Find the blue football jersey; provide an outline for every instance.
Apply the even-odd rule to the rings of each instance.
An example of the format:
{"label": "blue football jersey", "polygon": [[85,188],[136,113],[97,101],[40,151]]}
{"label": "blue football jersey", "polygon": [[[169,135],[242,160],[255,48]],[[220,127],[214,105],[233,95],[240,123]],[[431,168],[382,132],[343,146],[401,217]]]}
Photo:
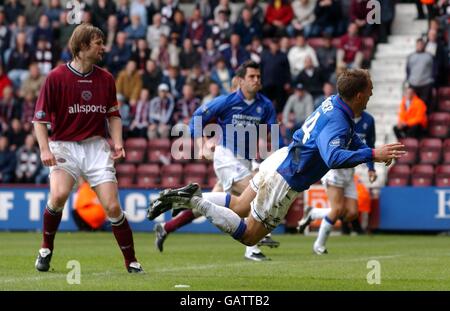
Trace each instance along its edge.
{"label": "blue football jersey", "polygon": [[373,150],[361,141],[355,131],[354,116],[353,111],[337,94],[328,98],[307,118],[302,127],[294,133],[293,140],[289,147],[288,155],[278,168],[277,170],[294,190],[300,192],[308,189],[310,185],[318,181],[329,169],[348,168],[373,160]]}
{"label": "blue football jersey", "polygon": [[[363,111],[360,118],[356,118],[355,123],[355,131],[363,143],[364,143],[371,148],[375,148],[376,135],[375,128],[375,122],[373,116],[368,113]],[[367,163],[367,167],[368,165],[369,170],[374,170],[374,163],[371,161]]]}
{"label": "blue football jersey", "polygon": [[[242,158],[249,159],[256,158],[256,149],[260,131],[259,125],[263,124],[267,124],[266,134],[271,132],[271,125],[277,124],[276,113],[270,100],[258,92],[252,103],[246,103],[244,96],[240,90],[239,90],[228,95],[216,97],[211,101],[199,107],[194,113],[189,125],[192,137],[198,137],[202,136],[202,131],[206,124],[213,122],[219,125],[222,131],[221,143],[225,147],[233,151],[234,155]],[[283,143],[279,133],[278,134],[280,144]],[[273,150],[277,149],[281,146],[272,146]]]}

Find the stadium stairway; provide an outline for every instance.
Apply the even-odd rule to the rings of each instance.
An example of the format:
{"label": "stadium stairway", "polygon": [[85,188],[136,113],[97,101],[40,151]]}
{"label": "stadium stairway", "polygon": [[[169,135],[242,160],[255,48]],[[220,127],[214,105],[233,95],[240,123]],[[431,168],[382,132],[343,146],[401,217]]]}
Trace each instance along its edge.
{"label": "stadium stairway", "polygon": [[[388,39],[388,43],[378,44],[376,53],[372,61],[370,70],[373,82],[373,95],[370,100],[368,106],[367,111],[373,115],[375,119],[377,140],[376,141],[376,146],[396,141],[392,128],[396,124],[399,106],[402,96],[403,89],[406,78],[406,62],[407,56],[415,50],[415,40],[428,29],[426,20],[415,20],[417,13],[415,4],[405,3],[400,3],[396,5],[396,16],[392,26],[392,34]],[[373,188],[379,188],[385,185],[387,174],[387,167],[380,163],[375,164],[378,175],[377,181],[373,184],[369,184],[366,165],[361,165],[357,167],[357,172],[367,186]]]}

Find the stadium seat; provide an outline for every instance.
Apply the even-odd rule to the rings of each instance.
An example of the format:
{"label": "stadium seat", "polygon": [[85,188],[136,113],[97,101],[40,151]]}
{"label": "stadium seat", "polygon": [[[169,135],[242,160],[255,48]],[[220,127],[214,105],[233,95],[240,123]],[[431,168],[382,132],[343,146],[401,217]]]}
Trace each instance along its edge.
{"label": "stadium seat", "polygon": [[445,99],[443,100],[439,100],[438,109],[439,111],[444,112],[450,112],[450,99]]}
{"label": "stadium seat", "polygon": [[438,165],[435,170],[435,183],[437,187],[450,187],[450,164],[444,164],[442,165]]}
{"label": "stadium seat", "polygon": [[450,122],[450,113],[444,112],[433,112],[429,117],[429,132],[430,136],[435,137],[442,138],[446,138],[448,137]]}
{"label": "stadium seat", "polygon": [[128,163],[120,163],[122,164],[117,164],[115,168],[116,168],[116,172],[118,176],[134,176],[136,173],[136,167],[134,164]]}
{"label": "stadium seat", "polygon": [[415,164],[417,160],[417,153],[419,146],[419,142],[417,139],[413,138],[404,138],[399,141],[405,145],[405,149],[407,152],[405,155],[398,159],[396,163],[401,164]]}
{"label": "stadium seat", "polygon": [[214,175],[208,175],[207,182],[207,188],[210,188],[211,189],[216,185],[217,181],[217,177]]}
{"label": "stadium seat", "polygon": [[412,167],[411,172],[411,182],[412,186],[420,187],[425,186],[430,186],[433,184],[434,170],[433,166],[428,164],[417,164]]}
{"label": "stadium seat", "polygon": [[450,87],[440,87],[438,91],[438,97],[439,101],[443,100],[444,99],[450,99]]}
{"label": "stadium seat", "polygon": [[172,156],[173,162],[181,164],[183,164],[191,162],[193,158],[193,140],[189,138],[180,138],[183,140],[178,140],[176,141],[174,146],[172,146],[173,150],[172,151]]}
{"label": "stadium seat", "polygon": [[409,165],[401,164],[395,164],[395,165],[391,167],[388,173],[388,186],[405,186],[409,185],[410,173],[410,169]]}
{"label": "stadium seat", "polygon": [[171,148],[171,143],[169,139],[167,138],[161,138],[157,139],[153,139],[149,140],[148,145],[148,150],[159,150],[165,152],[170,152]]}
{"label": "stadium seat", "polygon": [[206,187],[207,167],[204,163],[190,163],[192,164],[187,164],[184,168],[185,183],[189,183],[194,182],[199,183],[202,187]]}
{"label": "stadium seat", "polygon": [[164,188],[174,188],[181,187],[182,185],[183,170],[183,166],[180,164],[175,163],[177,164],[173,164],[167,165],[162,167],[161,172],[161,187]]}
{"label": "stadium seat", "polygon": [[124,175],[122,176],[118,176],[118,185],[120,188],[124,188],[133,187],[134,185],[134,176],[128,175]]}
{"label": "stadium seat", "polygon": [[444,164],[450,164],[450,138],[448,138],[444,140],[443,149],[443,160]]}
{"label": "stadium seat", "polygon": [[169,151],[154,149],[149,149],[147,154],[147,158],[148,162],[153,163],[158,163],[169,164],[171,161],[171,154],[169,149]]}
{"label": "stadium seat", "polygon": [[128,138],[125,142],[125,149],[126,151],[133,150],[145,150],[147,147],[147,140],[144,138]]}
{"label": "stadium seat", "polygon": [[159,187],[160,181],[160,169],[159,165],[155,164],[140,164],[137,168],[137,185],[138,187],[147,188],[154,188]]}
{"label": "stadium seat", "polygon": [[440,162],[442,151],[442,143],[441,139],[437,138],[425,138],[420,141],[420,152],[419,150],[420,163],[425,164],[437,164]]}
{"label": "stadium seat", "polygon": [[144,162],[144,158],[145,154],[144,150],[131,149],[126,151],[125,162],[128,163],[140,163]]}

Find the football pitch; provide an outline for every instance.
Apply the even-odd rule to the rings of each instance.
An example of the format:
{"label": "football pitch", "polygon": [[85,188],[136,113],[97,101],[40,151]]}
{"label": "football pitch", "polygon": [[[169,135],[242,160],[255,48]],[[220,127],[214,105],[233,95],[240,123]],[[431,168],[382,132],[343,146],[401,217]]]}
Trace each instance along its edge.
{"label": "football pitch", "polygon": [[[154,233],[134,233],[137,256],[147,273],[142,275],[131,275],[126,272],[120,252],[111,233],[58,233],[50,272],[40,273],[35,270],[34,264],[41,237],[41,233],[0,232],[0,290],[82,290],[128,291],[132,290],[163,291],[220,291],[224,290],[247,291],[369,290],[450,290],[450,236],[388,235],[358,236],[332,236],[328,244],[329,254],[321,256],[312,255],[313,236],[287,235],[273,235],[282,245],[277,249],[262,249],[273,260],[264,262],[251,262],[243,258],[244,247],[223,234],[171,234],[166,241],[164,253],[159,253],[154,246]],[[68,284],[67,277],[74,267],[66,264],[75,259],[80,265],[80,284]]]}

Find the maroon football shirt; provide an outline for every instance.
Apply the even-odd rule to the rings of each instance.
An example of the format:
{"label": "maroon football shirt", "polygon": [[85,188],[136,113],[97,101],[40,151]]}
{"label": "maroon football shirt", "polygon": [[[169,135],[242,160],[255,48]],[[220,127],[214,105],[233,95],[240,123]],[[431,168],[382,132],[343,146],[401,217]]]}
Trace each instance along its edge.
{"label": "maroon football shirt", "polygon": [[116,89],[114,79],[110,73],[94,65],[91,72],[84,74],[77,71],[68,63],[57,67],[50,72],[41,90],[36,104],[33,122],[51,123],[52,132],[50,139],[54,141],[80,141],[93,136],[100,136],[104,137],[106,133],[106,119],[112,116],[116,116],[120,117],[118,104],[116,98]]}

